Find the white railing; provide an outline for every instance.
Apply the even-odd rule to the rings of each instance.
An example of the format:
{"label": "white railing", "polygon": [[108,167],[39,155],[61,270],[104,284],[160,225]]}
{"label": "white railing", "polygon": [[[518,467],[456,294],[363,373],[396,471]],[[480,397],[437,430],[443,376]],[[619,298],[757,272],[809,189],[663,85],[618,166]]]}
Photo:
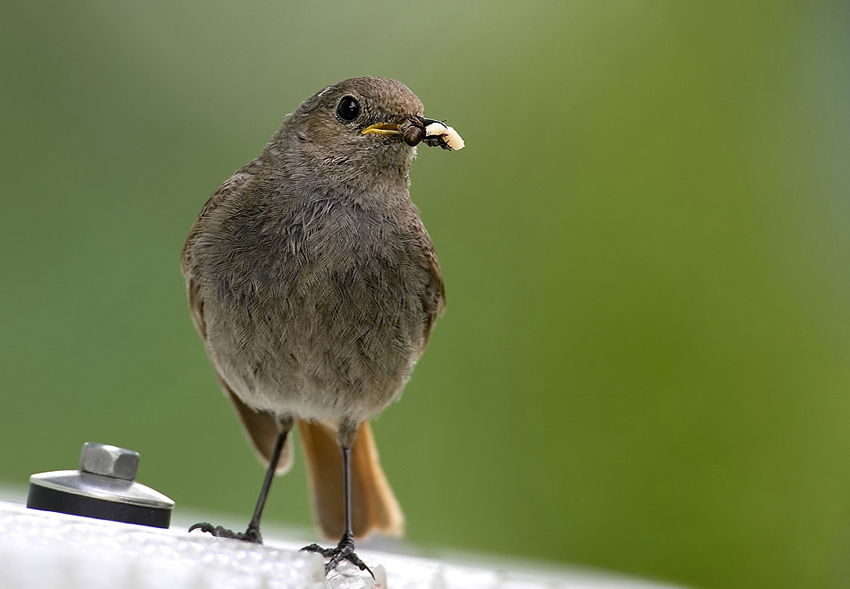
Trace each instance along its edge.
{"label": "white railing", "polygon": [[348,564],[325,579],[322,558],[315,554],[299,552],[300,543],[280,539],[272,526],[264,528],[266,544],[261,546],[186,532],[186,525],[176,517],[171,529],[166,530],[28,509],[21,503],[0,500],[0,589],[325,589],[538,589],[662,589],[662,585],[592,573],[564,571],[540,565],[510,563],[481,566],[474,566],[362,549],[357,552],[373,569],[377,580]]}

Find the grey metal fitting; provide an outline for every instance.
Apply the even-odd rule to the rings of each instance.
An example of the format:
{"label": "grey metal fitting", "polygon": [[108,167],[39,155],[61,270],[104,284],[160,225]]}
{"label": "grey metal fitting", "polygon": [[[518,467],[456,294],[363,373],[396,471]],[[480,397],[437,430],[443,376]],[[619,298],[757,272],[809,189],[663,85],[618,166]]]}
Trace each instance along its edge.
{"label": "grey metal fitting", "polygon": [[30,508],[163,528],[168,528],[174,502],[166,496],[134,480],[140,457],[137,452],[106,444],[86,442],[82,449],[78,471],[56,471],[31,475],[27,504]]}
{"label": "grey metal fitting", "polygon": [[90,442],[85,442],[82,449],[79,465],[80,471],[126,480],[134,480],[136,475],[140,457],[138,452],[110,445]]}

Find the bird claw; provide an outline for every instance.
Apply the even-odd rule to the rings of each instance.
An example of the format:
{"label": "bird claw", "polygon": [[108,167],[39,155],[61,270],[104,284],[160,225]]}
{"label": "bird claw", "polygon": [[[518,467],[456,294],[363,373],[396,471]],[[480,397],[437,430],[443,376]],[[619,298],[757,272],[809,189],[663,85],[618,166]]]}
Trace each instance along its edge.
{"label": "bird claw", "polygon": [[189,528],[188,532],[198,529],[215,537],[226,538],[249,542],[259,544],[263,543],[262,537],[258,529],[250,525],[245,532],[235,532],[222,526],[214,526],[210,523],[202,522],[193,525]]}
{"label": "bird claw", "polygon": [[356,566],[361,570],[367,570],[374,580],[375,576],[369,567],[355,554],[353,538],[349,537],[343,536],[338,545],[332,548],[324,548],[315,543],[301,548],[302,551],[316,552],[329,559],[325,566],[325,574],[328,574],[339,565],[342,561],[346,560]]}

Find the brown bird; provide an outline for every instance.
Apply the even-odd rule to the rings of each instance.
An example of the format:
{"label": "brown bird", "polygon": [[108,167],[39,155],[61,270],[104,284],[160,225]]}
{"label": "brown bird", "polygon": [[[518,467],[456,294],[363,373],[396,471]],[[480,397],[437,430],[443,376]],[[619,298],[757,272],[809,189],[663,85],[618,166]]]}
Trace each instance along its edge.
{"label": "brown bird", "polygon": [[402,532],[403,515],[382,471],[368,419],[375,416],[399,396],[427,342],[436,318],[444,311],[444,286],[433,245],[409,196],[409,170],[419,142],[456,150],[464,145],[453,129],[424,116],[422,103],[403,83],[384,78],[360,77],[333,84],[306,100],[288,117],[260,155],[225,182],[204,206],[184,245],[182,261],[192,316],[225,394],[230,399],[254,448],[268,467],[255,511],[246,531],[238,533],[206,523],[191,526],[216,535],[261,543],[260,518],[274,473],[285,472],[292,463],[288,433],[296,422],[302,437],[316,518],[326,536],[341,537],[336,548],[304,547],[328,557],[327,572],[346,559],[363,569],[368,567],[354,554],[354,540],[376,532],[395,536]]}

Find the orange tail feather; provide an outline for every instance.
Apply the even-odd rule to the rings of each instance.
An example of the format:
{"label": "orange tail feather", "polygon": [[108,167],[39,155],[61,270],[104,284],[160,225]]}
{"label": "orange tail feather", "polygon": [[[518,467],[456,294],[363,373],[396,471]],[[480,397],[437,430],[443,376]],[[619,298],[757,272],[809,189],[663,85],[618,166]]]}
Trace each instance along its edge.
{"label": "orange tail feather", "polygon": [[[355,441],[351,448],[352,528],[356,538],[365,538],[374,533],[395,536],[401,535],[403,531],[403,517],[398,503],[388,483],[378,460],[378,455],[370,425],[364,421],[359,426]],[[306,458],[315,517],[323,534],[332,539],[339,538],[343,531],[344,514],[342,454],[336,438],[336,428],[328,423],[297,420]]]}

